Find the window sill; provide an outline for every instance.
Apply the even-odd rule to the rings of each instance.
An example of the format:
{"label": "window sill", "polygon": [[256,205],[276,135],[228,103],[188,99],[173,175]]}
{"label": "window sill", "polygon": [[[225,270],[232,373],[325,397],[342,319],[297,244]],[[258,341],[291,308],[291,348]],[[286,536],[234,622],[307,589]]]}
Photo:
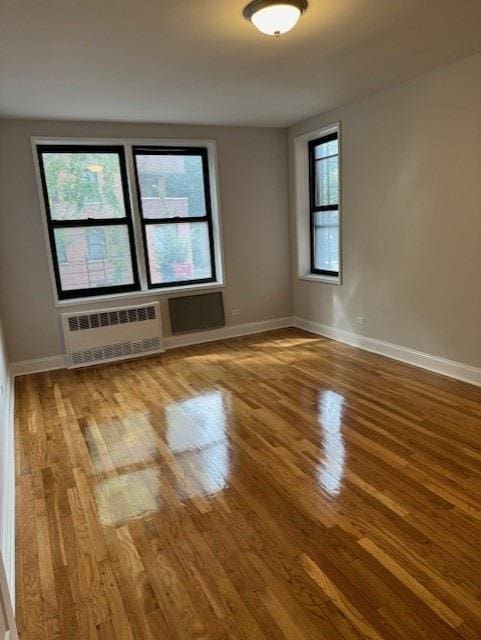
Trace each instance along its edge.
{"label": "window sill", "polygon": [[311,274],[307,274],[305,275],[299,275],[297,279],[304,280],[314,282],[330,284],[335,285],[342,285],[342,276],[331,276]]}
{"label": "window sill", "polygon": [[203,284],[197,284],[153,289],[100,296],[84,297],[75,299],[61,300],[57,300],[55,304],[56,308],[63,308],[82,305],[89,305],[96,303],[122,301],[144,297],[156,298],[156,297],[184,292],[192,293],[198,291],[223,288],[226,286],[224,282],[211,282]]}

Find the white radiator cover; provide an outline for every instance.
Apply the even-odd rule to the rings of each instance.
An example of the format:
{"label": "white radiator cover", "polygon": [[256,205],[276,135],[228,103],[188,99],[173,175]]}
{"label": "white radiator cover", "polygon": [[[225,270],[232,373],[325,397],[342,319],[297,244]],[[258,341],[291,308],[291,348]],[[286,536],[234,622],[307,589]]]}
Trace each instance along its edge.
{"label": "white radiator cover", "polygon": [[109,362],[158,353],[164,351],[159,302],[120,308],[62,314],[62,320],[67,356],[67,368],[83,367],[95,364]]}

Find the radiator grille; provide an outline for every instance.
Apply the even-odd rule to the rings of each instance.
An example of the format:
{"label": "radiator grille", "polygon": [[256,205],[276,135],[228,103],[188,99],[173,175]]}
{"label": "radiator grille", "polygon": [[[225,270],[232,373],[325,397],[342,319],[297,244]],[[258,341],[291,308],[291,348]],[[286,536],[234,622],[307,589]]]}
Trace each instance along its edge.
{"label": "radiator grille", "polygon": [[109,309],[93,310],[89,313],[63,314],[63,321],[64,334],[69,366],[74,367],[86,366],[103,362],[109,362],[149,354],[157,353],[163,350],[161,319],[159,303],[154,302],[132,307]]}
{"label": "radiator grille", "polygon": [[118,325],[134,322],[139,322],[156,319],[155,306],[142,307],[123,310],[118,310],[91,313],[68,317],[69,330],[73,332],[102,327]]}
{"label": "radiator grille", "polygon": [[149,352],[159,351],[161,347],[161,342],[159,337],[155,337],[133,342],[120,343],[76,351],[71,353],[71,359],[72,365],[92,364],[99,361],[111,360],[144,353]]}

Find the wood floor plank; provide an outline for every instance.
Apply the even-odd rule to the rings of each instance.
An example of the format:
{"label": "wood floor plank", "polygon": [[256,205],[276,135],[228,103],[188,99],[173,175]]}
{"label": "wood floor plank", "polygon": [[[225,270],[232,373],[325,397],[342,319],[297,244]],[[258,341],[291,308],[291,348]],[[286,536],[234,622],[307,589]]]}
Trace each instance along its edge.
{"label": "wood floor plank", "polygon": [[453,628],[457,628],[463,624],[463,619],[456,614],[437,598],[422,584],[373,542],[366,537],[357,542],[372,555],[376,560],[382,564],[400,581],[426,604],[431,609],[448,624]]}
{"label": "wood floor plank", "polygon": [[72,371],[62,370],[16,378],[17,554],[18,624],[22,640],[362,640],[473,640],[481,638],[481,389],[295,329],[282,330],[173,350],[155,357]]}

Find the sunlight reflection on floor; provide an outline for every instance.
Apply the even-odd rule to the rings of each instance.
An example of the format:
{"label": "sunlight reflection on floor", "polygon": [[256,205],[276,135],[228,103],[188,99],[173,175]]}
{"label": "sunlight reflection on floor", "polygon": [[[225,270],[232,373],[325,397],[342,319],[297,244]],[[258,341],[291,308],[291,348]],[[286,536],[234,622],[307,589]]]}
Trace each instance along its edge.
{"label": "sunlight reflection on floor", "polygon": [[318,479],[323,489],[333,496],[339,495],[341,489],[344,470],[345,456],[345,447],[342,432],[342,420],[344,404],[344,399],[341,395],[329,390],[321,392],[318,404],[318,421],[322,431],[324,459],[318,464],[317,471]]}
{"label": "sunlight reflection on floor", "polygon": [[159,481],[159,470],[155,467],[121,475],[116,477],[101,481],[94,489],[94,495],[100,522],[106,526],[117,526],[131,519],[143,517],[160,510],[161,504]]}
{"label": "sunlight reflection on floor", "polygon": [[228,418],[228,394],[215,390],[166,407],[165,411],[166,423],[166,439],[169,448],[175,456],[177,462],[186,475],[187,479],[184,489],[188,497],[206,496],[219,491],[227,487],[230,475],[229,437],[226,430]]}

